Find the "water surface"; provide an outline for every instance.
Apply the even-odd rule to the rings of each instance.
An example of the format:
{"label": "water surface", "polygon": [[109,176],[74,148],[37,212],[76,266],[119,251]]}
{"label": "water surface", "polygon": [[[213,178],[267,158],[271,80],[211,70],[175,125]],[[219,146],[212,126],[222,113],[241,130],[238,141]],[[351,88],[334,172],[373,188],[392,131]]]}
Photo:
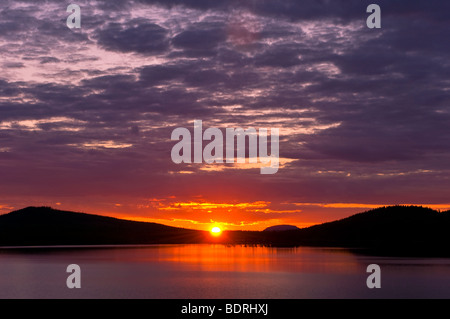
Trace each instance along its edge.
{"label": "water surface", "polygon": [[[333,248],[281,248],[211,245],[150,245],[129,247],[115,246],[90,248],[64,247],[19,249],[15,248],[0,249],[0,298],[173,298],[232,298],[294,299],[305,298],[450,298],[450,259],[430,258],[408,258],[376,257],[355,254],[345,249]],[[81,268],[81,289],[69,289],[66,285],[67,274],[66,269],[69,264],[78,264]],[[378,264],[381,268],[381,289],[369,289],[366,285],[367,274],[366,269],[369,264]]]}

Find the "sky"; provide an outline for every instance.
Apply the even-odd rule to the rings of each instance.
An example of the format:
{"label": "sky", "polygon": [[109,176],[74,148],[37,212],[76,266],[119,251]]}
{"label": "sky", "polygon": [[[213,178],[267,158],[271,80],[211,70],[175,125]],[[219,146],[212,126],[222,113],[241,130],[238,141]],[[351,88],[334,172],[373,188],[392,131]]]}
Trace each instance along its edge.
{"label": "sky", "polygon": [[[217,225],[224,229],[261,230],[271,225],[288,224],[304,227],[345,217],[380,206],[402,204],[418,204],[442,210],[450,209],[450,58],[450,3],[446,1],[383,1],[379,0],[313,1],[146,0],[136,1],[101,0],[85,1],[4,1],[0,5],[0,214],[28,206],[44,206],[197,229],[208,229]],[[174,163],[171,158],[173,130],[181,126],[193,132],[193,120],[202,120],[204,128],[279,128],[280,168],[275,174],[261,174],[256,164]],[[372,2],[381,7],[381,28],[368,29],[366,8]],[[73,2],[81,7],[81,28],[68,29],[66,8]]]}

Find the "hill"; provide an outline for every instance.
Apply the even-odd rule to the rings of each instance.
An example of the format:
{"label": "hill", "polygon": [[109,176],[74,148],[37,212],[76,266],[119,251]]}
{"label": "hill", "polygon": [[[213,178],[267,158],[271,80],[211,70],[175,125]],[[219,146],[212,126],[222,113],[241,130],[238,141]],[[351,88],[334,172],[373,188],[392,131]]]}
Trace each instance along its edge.
{"label": "hill", "polygon": [[274,225],[276,226],[272,226],[268,227],[262,231],[280,231],[295,230],[300,229],[296,226],[290,225]]}
{"label": "hill", "polygon": [[177,228],[159,224],[124,220],[96,215],[57,210],[47,207],[29,207],[0,216],[0,246],[51,245],[130,244],[154,244],[189,243],[198,243],[203,241],[205,237],[205,232],[187,229]]}
{"label": "hill", "polygon": [[389,254],[450,256],[450,238],[448,234],[450,227],[450,212],[439,212],[429,208],[414,206],[392,206],[378,208],[335,221],[297,230],[283,232],[265,239],[273,245],[301,245],[351,247]]}

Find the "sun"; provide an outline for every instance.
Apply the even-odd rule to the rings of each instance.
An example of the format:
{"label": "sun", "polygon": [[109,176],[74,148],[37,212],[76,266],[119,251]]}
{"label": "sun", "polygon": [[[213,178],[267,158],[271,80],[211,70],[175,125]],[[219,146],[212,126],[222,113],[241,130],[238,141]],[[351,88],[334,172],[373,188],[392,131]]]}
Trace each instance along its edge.
{"label": "sun", "polygon": [[221,230],[220,228],[216,226],[215,228],[214,226],[211,230],[212,235],[215,236],[219,236],[221,234]]}

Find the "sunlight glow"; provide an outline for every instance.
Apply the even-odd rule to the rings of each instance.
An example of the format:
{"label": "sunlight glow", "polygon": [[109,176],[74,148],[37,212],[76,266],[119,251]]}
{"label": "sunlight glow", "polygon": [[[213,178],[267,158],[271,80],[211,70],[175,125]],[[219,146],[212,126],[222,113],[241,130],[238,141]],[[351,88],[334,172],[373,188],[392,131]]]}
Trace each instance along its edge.
{"label": "sunlight glow", "polygon": [[211,230],[212,235],[215,236],[219,236],[221,233],[221,229],[218,227],[213,227]]}

